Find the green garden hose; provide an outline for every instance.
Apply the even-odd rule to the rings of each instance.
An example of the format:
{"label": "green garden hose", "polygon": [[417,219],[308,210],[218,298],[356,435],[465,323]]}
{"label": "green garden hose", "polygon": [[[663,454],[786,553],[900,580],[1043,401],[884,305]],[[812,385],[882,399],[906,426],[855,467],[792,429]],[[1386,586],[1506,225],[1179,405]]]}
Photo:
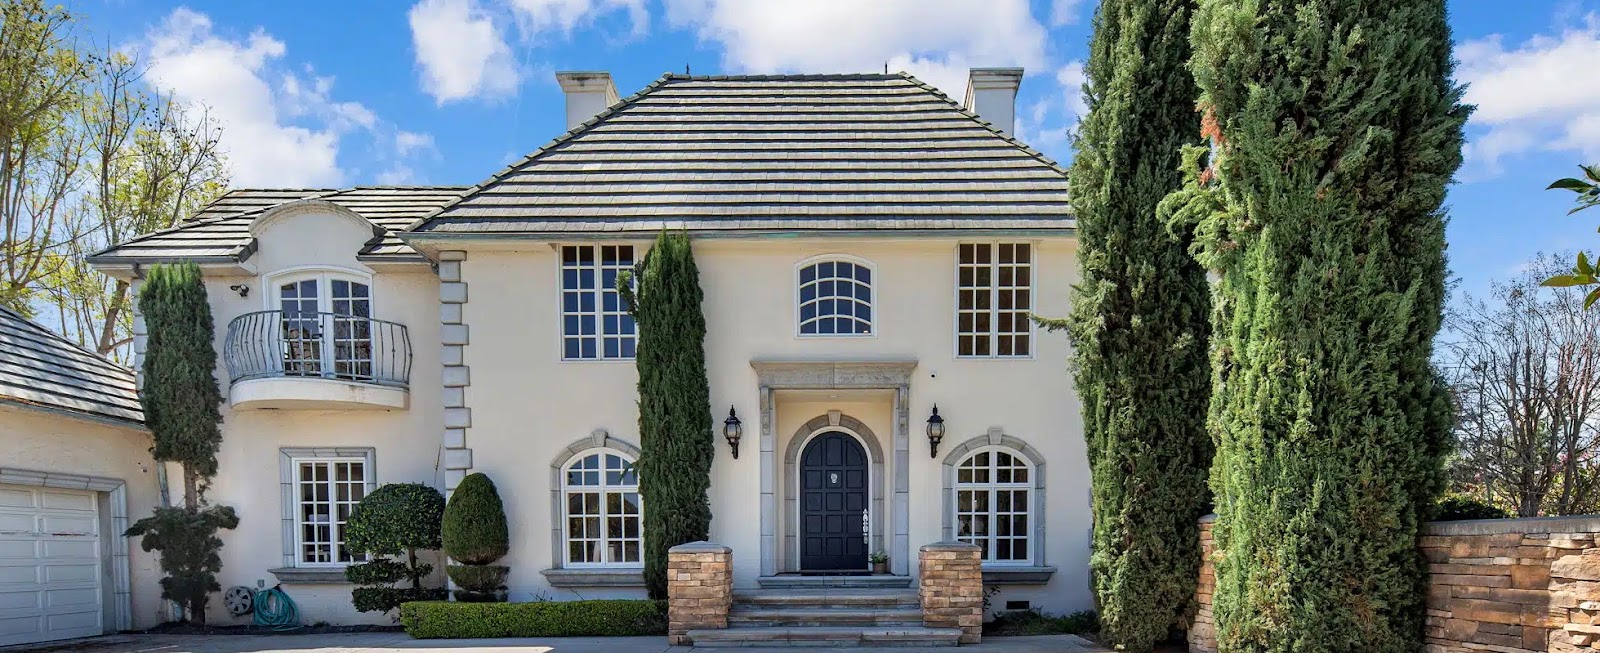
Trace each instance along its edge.
{"label": "green garden hose", "polygon": [[300,627],[297,607],[293,600],[277,586],[262,590],[255,595],[253,603],[254,622],[256,626],[271,628],[275,630],[292,630]]}

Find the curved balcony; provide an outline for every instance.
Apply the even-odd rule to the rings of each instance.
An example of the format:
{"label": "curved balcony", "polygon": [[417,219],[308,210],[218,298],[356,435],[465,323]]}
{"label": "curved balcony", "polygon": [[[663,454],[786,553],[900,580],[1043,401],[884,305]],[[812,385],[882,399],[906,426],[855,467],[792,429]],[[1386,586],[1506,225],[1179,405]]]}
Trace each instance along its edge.
{"label": "curved balcony", "polygon": [[230,405],[235,408],[309,409],[405,409],[408,404],[408,386],[412,360],[412,348],[406,326],[369,317],[323,312],[270,310],[244,314],[230,321],[223,352],[230,377]]}

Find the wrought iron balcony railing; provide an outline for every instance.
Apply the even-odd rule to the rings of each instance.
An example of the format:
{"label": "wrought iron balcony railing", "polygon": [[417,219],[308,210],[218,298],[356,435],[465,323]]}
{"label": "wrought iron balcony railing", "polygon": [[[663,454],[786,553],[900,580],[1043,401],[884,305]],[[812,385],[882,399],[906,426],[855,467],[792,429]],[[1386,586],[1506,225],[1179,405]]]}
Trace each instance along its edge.
{"label": "wrought iron balcony railing", "polygon": [[261,378],[286,377],[322,378],[397,387],[407,387],[412,363],[412,349],[406,325],[359,316],[322,312],[270,310],[243,314],[230,322],[226,339],[224,356],[232,382]]}

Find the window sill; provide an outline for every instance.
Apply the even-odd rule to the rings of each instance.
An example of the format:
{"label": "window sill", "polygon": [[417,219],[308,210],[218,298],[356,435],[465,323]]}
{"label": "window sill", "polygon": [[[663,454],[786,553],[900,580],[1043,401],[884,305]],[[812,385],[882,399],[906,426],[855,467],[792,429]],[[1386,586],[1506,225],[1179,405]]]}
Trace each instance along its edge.
{"label": "window sill", "polygon": [[569,587],[608,587],[641,588],[645,586],[642,568],[553,568],[540,571],[552,587],[564,588]]}
{"label": "window sill", "polygon": [[341,567],[320,567],[306,568],[285,567],[268,570],[283,584],[350,584],[345,575],[345,569]]}
{"label": "window sill", "polygon": [[982,567],[983,583],[987,585],[1040,585],[1047,584],[1056,571],[1056,567],[1049,566],[1004,565],[985,564]]}

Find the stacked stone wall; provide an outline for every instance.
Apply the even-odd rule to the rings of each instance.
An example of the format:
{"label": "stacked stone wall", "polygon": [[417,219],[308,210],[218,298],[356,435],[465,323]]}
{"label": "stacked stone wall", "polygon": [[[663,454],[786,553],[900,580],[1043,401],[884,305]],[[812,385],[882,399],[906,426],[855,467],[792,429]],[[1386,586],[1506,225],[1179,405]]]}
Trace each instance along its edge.
{"label": "stacked stone wall", "polygon": [[670,643],[674,645],[692,644],[687,632],[693,630],[726,629],[732,601],[732,560],[731,549],[723,545],[706,542],[695,542],[669,548],[668,559],[668,633]]}
{"label": "stacked stone wall", "polygon": [[[1437,522],[1426,525],[1418,547],[1428,563],[1429,581],[1425,643],[1426,653],[1458,653],[1492,651],[1498,653],[1571,653],[1600,650],[1600,516]],[[1204,560],[1196,596],[1199,611],[1188,632],[1191,652],[1211,653],[1217,650],[1211,603],[1214,590],[1214,562],[1222,555],[1213,548],[1210,517],[1202,522],[1201,541]]]}

